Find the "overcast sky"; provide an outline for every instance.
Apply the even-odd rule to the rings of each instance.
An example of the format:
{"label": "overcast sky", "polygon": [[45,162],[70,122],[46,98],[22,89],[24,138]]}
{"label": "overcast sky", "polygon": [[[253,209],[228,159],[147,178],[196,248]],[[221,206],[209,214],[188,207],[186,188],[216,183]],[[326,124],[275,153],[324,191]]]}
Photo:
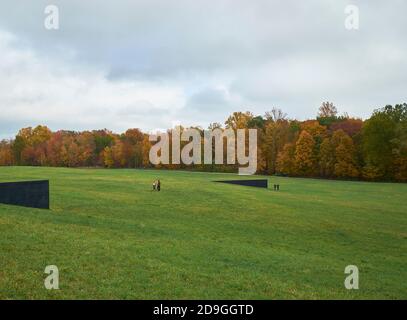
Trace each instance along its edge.
{"label": "overcast sky", "polygon": [[[0,0],[0,138],[11,138],[21,127],[45,124],[54,130],[63,129],[79,130],[105,128],[118,132],[134,127],[149,131],[171,127],[177,124],[206,126],[211,122],[224,122],[225,118],[234,111],[250,111],[261,115],[275,107],[283,109],[290,118],[306,119],[314,117],[322,101],[333,101],[339,110],[364,119],[377,107],[407,101],[407,0],[375,1],[309,0],[305,1],[239,0],[117,0],[113,1],[71,0]],[[60,30],[47,30],[44,26],[44,9],[50,3],[59,7]],[[347,30],[344,25],[346,15],[344,11],[348,3],[359,6],[360,30]]]}

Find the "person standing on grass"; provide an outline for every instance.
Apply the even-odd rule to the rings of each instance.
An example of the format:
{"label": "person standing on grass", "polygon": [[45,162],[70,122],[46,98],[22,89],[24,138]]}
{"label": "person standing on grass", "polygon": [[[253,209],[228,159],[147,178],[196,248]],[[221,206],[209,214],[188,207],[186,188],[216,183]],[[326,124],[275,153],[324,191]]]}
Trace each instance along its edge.
{"label": "person standing on grass", "polygon": [[157,182],[156,179],[153,183],[153,190],[151,191],[155,191],[157,186]]}
{"label": "person standing on grass", "polygon": [[157,180],[157,191],[160,191],[161,187],[161,185],[160,180]]}

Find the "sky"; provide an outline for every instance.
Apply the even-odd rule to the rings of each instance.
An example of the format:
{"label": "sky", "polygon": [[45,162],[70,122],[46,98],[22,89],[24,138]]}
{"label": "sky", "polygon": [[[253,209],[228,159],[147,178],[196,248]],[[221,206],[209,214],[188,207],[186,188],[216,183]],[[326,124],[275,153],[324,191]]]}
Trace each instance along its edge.
{"label": "sky", "polygon": [[[179,124],[206,127],[212,122],[224,122],[233,111],[250,111],[257,115],[262,115],[273,108],[280,108],[290,117],[302,120],[315,117],[322,101],[332,101],[341,113],[346,112],[353,117],[368,118],[373,110],[388,104],[407,102],[407,0],[382,1],[376,0],[345,1],[341,0],[280,0],[118,0],[114,1],[76,0],[0,0],[0,138],[12,138],[20,128],[42,124],[54,130],[88,130],[106,128],[119,133],[129,128],[139,128],[148,132],[173,127]],[[46,5],[55,4],[59,11],[59,30],[48,30],[44,25]],[[359,30],[347,30],[344,23],[348,15],[344,12],[347,5],[356,5],[359,10]]]}

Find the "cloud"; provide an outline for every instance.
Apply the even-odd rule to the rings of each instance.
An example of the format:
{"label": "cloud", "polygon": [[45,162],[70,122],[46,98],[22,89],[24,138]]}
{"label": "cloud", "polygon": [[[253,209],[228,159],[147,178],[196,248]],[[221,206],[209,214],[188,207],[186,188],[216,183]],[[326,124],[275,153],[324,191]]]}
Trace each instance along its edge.
{"label": "cloud", "polygon": [[[223,122],[230,112],[249,110],[260,115],[274,107],[282,108],[290,116],[302,119],[313,117],[322,101],[331,99],[341,111],[357,116],[368,117],[373,109],[391,103],[407,101],[405,86],[407,82],[407,41],[405,35],[407,2],[399,0],[389,3],[381,1],[315,0],[306,1],[236,0],[204,1],[126,0],[110,1],[54,0],[60,11],[60,30],[48,31],[43,26],[45,6],[49,4],[47,0],[30,1],[21,6],[13,0],[3,0],[0,5],[0,122],[14,124],[1,127],[0,136],[14,133],[22,125],[42,123],[54,128],[87,129],[105,127],[122,132],[128,127],[140,127],[147,130],[170,127],[173,123],[205,126],[211,122]],[[349,4],[357,4],[360,10],[360,31],[347,31],[344,26],[344,7]]]}
{"label": "cloud", "polygon": [[[18,48],[18,40],[10,34],[1,32],[0,39],[0,100],[1,110],[0,121],[4,123],[13,123],[3,135],[15,133],[20,124],[29,125],[46,124],[55,129],[66,129],[107,128],[122,130],[126,127],[140,126],[144,129],[156,126],[156,123],[170,124],[171,121],[164,122],[161,115],[174,113],[184,102],[183,88],[170,84],[163,84],[157,85],[153,83],[134,81],[109,81],[101,70],[97,70],[90,68],[78,68],[67,59],[50,60],[42,58],[31,51]],[[134,121],[130,115],[144,118],[147,113],[156,115],[149,117],[149,121]],[[7,129],[3,125],[2,130]]]}

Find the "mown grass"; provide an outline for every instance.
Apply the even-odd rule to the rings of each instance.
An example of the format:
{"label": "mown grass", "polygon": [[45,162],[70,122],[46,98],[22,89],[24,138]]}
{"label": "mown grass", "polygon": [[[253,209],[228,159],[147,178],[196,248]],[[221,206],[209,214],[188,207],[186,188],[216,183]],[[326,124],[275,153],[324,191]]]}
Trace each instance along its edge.
{"label": "mown grass", "polygon": [[[36,179],[49,179],[51,188],[51,210],[32,209],[0,204],[0,299],[274,299],[407,299],[407,184],[351,182],[269,177],[269,183],[280,183],[280,192],[263,189],[215,183],[211,181],[222,179],[236,179],[235,175],[145,170],[124,170],[0,167],[0,182]],[[360,290],[346,290],[344,286],[344,268],[350,264],[358,266],[360,274]],[[57,265],[60,272],[60,290],[48,290],[44,288],[45,270],[46,265]],[[152,180],[161,178],[162,189],[160,193],[150,191]]]}

